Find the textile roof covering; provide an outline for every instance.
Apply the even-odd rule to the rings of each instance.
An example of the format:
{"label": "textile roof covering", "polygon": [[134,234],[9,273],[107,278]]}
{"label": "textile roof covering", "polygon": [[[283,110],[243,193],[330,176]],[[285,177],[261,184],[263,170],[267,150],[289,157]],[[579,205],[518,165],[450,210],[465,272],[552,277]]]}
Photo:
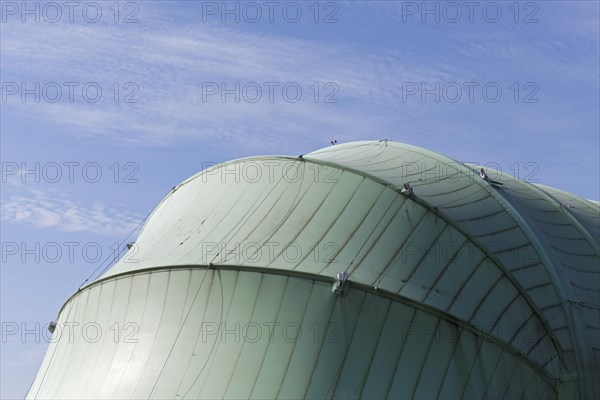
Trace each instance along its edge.
{"label": "textile roof covering", "polygon": [[[491,365],[482,380],[493,386],[499,364],[512,371],[524,368],[542,383],[531,383],[529,396],[561,395],[561,384],[574,381],[580,398],[600,397],[600,388],[595,378],[600,374],[600,208],[598,204],[553,188],[532,184],[487,168],[488,181],[479,175],[480,167],[464,164],[419,147],[385,141],[339,144],[298,157],[269,156],[240,159],[210,167],[176,186],[154,210],[131,250],[99,279],[83,289],[90,294],[118,279],[127,279],[131,291],[142,275],[191,270],[180,302],[183,310],[197,306],[193,291],[202,287],[209,272],[213,283],[215,270],[224,272],[217,277],[231,292],[231,305],[237,291],[246,291],[236,282],[248,273],[294,277],[313,282],[305,289],[317,296],[326,296],[319,282],[334,282],[338,272],[347,271],[351,292],[361,292],[351,325],[362,318],[366,297],[380,302],[385,314],[374,316],[370,328],[386,335],[386,316],[401,303],[431,318],[431,330],[437,332],[446,325],[461,328],[478,338],[471,364],[456,372],[457,391],[448,391],[446,377],[464,340],[445,342],[449,359],[444,372],[430,370],[429,355],[441,350],[429,342],[413,357],[418,360],[412,395],[429,386],[426,396],[465,395],[475,365]],[[304,391],[290,392],[290,396],[334,394],[341,396],[391,395],[402,376],[389,380],[386,393],[369,384],[369,370],[344,374],[345,357],[336,379],[351,382],[361,375],[362,387],[347,391],[340,385],[321,393],[314,388],[314,374],[303,383]],[[157,387],[171,354],[159,356],[160,373],[135,395],[155,395],[172,396],[185,386],[192,397],[223,396],[231,392],[196,392],[195,382],[164,391]],[[144,309],[149,297],[148,281],[143,283],[137,308]],[[252,392],[239,392],[240,397],[282,395],[254,388]],[[169,278],[162,276],[161,300],[166,308]],[[78,300],[77,293],[64,306],[60,316],[70,314]],[[444,375],[444,379],[429,379],[431,385],[418,385],[423,374]],[[30,393],[44,393],[43,380],[38,377]],[[377,345],[372,344],[371,367],[377,370]],[[272,297],[283,304],[292,293],[279,292]],[[490,388],[483,387],[472,396],[490,396]],[[98,314],[81,311],[80,319],[98,318]],[[308,296],[306,308],[298,318],[303,319],[312,310]],[[414,194],[404,193],[403,184],[409,183]],[[331,297],[323,308],[333,309]],[[49,355],[40,369],[49,368]],[[400,351],[395,369],[402,366]],[[357,336],[363,331],[356,327],[351,330]],[[237,279],[227,274],[238,270]],[[129,305],[132,294],[124,292]],[[284,374],[281,385],[291,378]],[[178,372],[185,379],[188,370]],[[254,315],[256,306],[246,311]]]}

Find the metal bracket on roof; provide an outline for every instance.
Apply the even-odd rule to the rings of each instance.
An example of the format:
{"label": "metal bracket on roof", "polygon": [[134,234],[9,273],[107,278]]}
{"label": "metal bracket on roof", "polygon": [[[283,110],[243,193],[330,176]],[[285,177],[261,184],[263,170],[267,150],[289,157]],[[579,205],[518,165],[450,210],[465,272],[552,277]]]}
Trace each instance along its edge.
{"label": "metal bracket on roof", "polygon": [[411,183],[405,182],[400,191],[400,193],[410,198],[414,198],[414,193],[413,189],[410,184]]}
{"label": "metal bracket on roof", "polygon": [[186,183],[187,183],[187,181],[176,185],[172,187],[171,191],[168,193],[171,194],[175,192]]}
{"label": "metal bracket on roof", "polygon": [[332,287],[332,293],[339,296],[345,296],[347,293],[348,288],[349,284],[348,279],[348,274],[346,271],[342,271],[337,274],[337,278]]}

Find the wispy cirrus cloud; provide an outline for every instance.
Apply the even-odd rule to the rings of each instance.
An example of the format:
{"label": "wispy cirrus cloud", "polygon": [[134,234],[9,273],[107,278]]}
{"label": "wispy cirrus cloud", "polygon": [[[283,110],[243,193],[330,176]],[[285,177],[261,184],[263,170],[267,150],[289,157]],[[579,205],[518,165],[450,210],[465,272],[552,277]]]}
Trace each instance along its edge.
{"label": "wispy cirrus cloud", "polygon": [[[349,22],[330,27],[333,33],[325,37],[288,35],[284,30],[264,30],[241,24],[204,24],[192,19],[178,19],[174,10],[161,14],[146,4],[139,24],[4,24],[2,43],[3,80],[96,82],[103,88],[103,100],[92,104],[84,101],[48,103],[10,101],[3,105],[7,113],[42,122],[53,135],[69,135],[85,141],[160,148],[192,144],[226,146],[250,152],[293,152],[300,148],[314,148],[316,142],[325,145],[334,137],[345,141],[383,138],[396,139],[442,151],[455,150],[453,156],[492,159],[499,154],[518,159],[549,159],[561,145],[566,129],[583,142],[580,159],[594,161],[597,151],[597,33],[597,19],[591,13],[596,6],[570,7],[540,4],[539,24],[515,24],[507,2],[503,24],[493,24],[480,20],[473,24],[423,24],[418,16],[406,25],[399,16],[400,4],[385,3],[378,8],[367,2],[344,4],[345,17]],[[435,95],[415,94],[408,102],[403,99],[404,83],[424,84],[430,90],[437,83],[463,83],[477,81],[476,100],[471,102],[464,86],[461,101],[434,100]],[[221,93],[203,98],[203,85],[210,82],[233,88],[235,84],[278,82],[275,101],[269,101],[268,89],[263,85],[262,99],[255,103],[229,95],[223,103]],[[300,85],[304,94],[299,102],[284,101],[281,91],[283,85],[292,81]],[[482,95],[484,84],[500,82],[504,97],[498,103],[486,101]],[[379,25],[385,33],[365,32],[358,41],[345,39],[343,34],[357,30],[364,26]],[[136,83],[135,103],[124,102],[123,97],[129,93],[122,85]],[[537,141],[533,156],[528,138],[539,133],[551,140]],[[323,85],[335,82],[334,104],[323,101],[332,92]],[[119,101],[113,101],[115,81],[120,85]],[[586,27],[574,27],[573,19],[582,17]],[[531,94],[537,102],[528,105],[522,101]],[[378,22],[366,23],[366,15],[374,16]],[[314,83],[320,84],[316,102]]]}
{"label": "wispy cirrus cloud", "polygon": [[[17,81],[33,76],[38,80],[55,81],[98,82],[104,91],[102,100],[92,105],[84,101],[48,103],[7,104],[24,113],[55,123],[66,131],[80,136],[110,140],[118,136],[120,142],[159,146],[182,140],[206,139],[251,145],[253,140],[276,143],[284,139],[293,142],[325,134],[325,144],[329,139],[327,132],[345,132],[350,136],[364,137],[365,132],[385,132],[393,128],[399,108],[390,109],[388,105],[397,102],[402,80],[417,81],[440,79],[444,75],[434,66],[417,66],[406,60],[398,52],[361,54],[352,44],[328,41],[320,42],[280,36],[269,36],[210,25],[179,26],[159,21],[152,30],[139,26],[57,24],[42,29],[24,24],[6,26],[3,47],[5,77]],[[262,91],[261,100],[255,103],[242,98],[238,103],[230,94],[223,103],[221,93],[203,98],[203,84],[214,83],[232,88],[237,84],[258,83]],[[136,103],[113,102],[114,91],[109,89],[114,82],[136,84],[139,89],[135,94]],[[301,88],[302,96],[298,102],[286,100],[283,87],[287,82]],[[275,83],[274,100],[270,102],[268,83]],[[103,68],[110,61],[111,69]],[[252,87],[250,97],[256,93]]]}
{"label": "wispy cirrus cloud", "polygon": [[83,232],[112,237],[122,237],[132,232],[144,218],[142,214],[126,211],[121,207],[108,205],[100,201],[95,201],[89,204],[71,199],[65,192],[49,189],[38,189],[22,187],[6,197],[3,196],[0,208],[1,222],[6,223],[12,223],[38,229],[43,229],[67,232]]}

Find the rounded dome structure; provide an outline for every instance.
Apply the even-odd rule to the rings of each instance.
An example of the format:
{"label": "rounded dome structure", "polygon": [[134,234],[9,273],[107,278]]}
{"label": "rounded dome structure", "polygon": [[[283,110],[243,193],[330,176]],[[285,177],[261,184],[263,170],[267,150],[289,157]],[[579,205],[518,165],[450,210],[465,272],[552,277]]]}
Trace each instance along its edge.
{"label": "rounded dome structure", "polygon": [[[100,278],[81,289],[67,301],[60,312],[55,336],[27,398],[499,398],[599,398],[600,390],[596,377],[600,374],[600,205],[546,186],[532,184],[489,170],[480,175],[480,167],[466,165],[422,148],[386,141],[339,144],[299,157],[255,157],[236,160],[208,168],[175,187],[155,209],[129,252]],[[82,334],[66,335],[68,323],[81,328]],[[90,339],[90,325],[97,334]]]}

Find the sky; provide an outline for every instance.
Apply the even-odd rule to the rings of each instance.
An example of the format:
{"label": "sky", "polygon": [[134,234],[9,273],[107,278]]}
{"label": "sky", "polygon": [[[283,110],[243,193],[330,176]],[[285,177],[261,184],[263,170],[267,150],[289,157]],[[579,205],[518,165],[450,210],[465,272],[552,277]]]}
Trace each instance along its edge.
{"label": "sky", "polygon": [[600,198],[600,9],[597,1],[488,1],[480,2],[342,1],[240,2],[164,1],[28,2],[0,1],[0,82],[1,231],[0,308],[2,324],[0,394],[1,399],[24,398],[48,347],[47,323],[56,319],[61,306],[87,278],[92,279],[114,261],[124,241],[134,241],[139,225],[174,185],[212,164],[253,155],[302,155],[326,146],[334,139],[340,142],[386,139],[428,148],[464,162],[490,166],[530,182],[556,187],[597,202]]}

